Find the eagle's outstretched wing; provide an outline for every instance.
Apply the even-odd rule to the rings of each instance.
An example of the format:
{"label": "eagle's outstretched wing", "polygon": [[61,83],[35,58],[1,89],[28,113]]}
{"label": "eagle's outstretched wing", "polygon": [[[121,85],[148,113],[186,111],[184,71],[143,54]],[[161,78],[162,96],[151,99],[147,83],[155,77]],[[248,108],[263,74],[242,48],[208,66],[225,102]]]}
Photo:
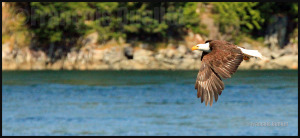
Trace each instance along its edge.
{"label": "eagle's outstretched wing", "polygon": [[202,61],[200,69],[198,73],[197,78],[195,85],[195,89],[197,89],[197,97],[200,98],[201,96],[201,104],[204,100],[205,101],[205,105],[207,105],[209,101],[211,106],[213,102],[213,98],[214,96],[216,102],[218,99],[218,95],[220,95],[222,91],[223,89],[224,91],[224,85],[221,79],[217,73],[212,70],[211,66],[203,61]]}
{"label": "eagle's outstretched wing", "polygon": [[235,47],[232,47],[227,50],[223,50],[215,49],[213,50],[209,53],[203,53],[202,57],[201,58],[202,62],[198,73],[195,85],[195,89],[197,89],[197,97],[200,98],[201,96],[201,101],[202,103],[205,99],[205,105],[207,105],[209,101],[211,107],[213,102],[213,98],[214,96],[216,102],[218,99],[218,95],[220,95],[224,89],[224,85],[221,78],[230,78],[233,73],[235,73],[238,67],[243,60],[243,55],[239,49]]}

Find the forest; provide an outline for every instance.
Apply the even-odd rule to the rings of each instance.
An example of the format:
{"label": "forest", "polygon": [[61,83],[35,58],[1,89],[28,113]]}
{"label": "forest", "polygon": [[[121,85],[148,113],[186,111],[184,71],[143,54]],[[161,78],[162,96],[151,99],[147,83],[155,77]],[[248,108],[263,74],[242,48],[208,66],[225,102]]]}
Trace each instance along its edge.
{"label": "forest", "polygon": [[2,29],[2,43],[8,40],[12,34],[26,34],[22,41],[34,41],[37,47],[47,47],[51,43],[62,46],[76,46],[76,42],[79,38],[92,32],[97,32],[102,36],[98,38],[98,42],[102,43],[112,39],[118,40],[121,38],[127,41],[140,41],[151,42],[168,41],[174,39],[179,39],[190,31],[207,37],[210,32],[205,24],[201,24],[199,17],[209,4],[213,7],[211,11],[212,17],[219,28],[219,32],[224,35],[228,35],[227,39],[238,43],[245,36],[255,40],[261,40],[265,36],[266,28],[272,21],[270,17],[273,15],[286,15],[288,19],[287,38],[285,43],[289,42],[288,38],[297,30],[298,18],[298,3],[282,2],[283,3],[269,2],[206,2],[201,3],[193,2],[132,2],[40,2],[25,2],[23,3],[6,3],[12,6],[9,11],[12,15],[16,14],[18,18],[12,23],[3,21]]}

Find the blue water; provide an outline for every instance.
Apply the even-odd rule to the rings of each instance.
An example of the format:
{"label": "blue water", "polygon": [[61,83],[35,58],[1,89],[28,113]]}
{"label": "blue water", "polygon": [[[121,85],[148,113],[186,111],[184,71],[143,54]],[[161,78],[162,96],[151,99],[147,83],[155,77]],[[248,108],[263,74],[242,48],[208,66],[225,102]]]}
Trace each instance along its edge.
{"label": "blue water", "polygon": [[[2,71],[2,135],[298,135],[298,71],[288,70],[286,71],[239,71],[230,79],[225,80],[225,89],[217,102],[212,107],[207,106],[198,99],[194,87],[197,71]],[[269,126],[261,124],[269,122]]]}

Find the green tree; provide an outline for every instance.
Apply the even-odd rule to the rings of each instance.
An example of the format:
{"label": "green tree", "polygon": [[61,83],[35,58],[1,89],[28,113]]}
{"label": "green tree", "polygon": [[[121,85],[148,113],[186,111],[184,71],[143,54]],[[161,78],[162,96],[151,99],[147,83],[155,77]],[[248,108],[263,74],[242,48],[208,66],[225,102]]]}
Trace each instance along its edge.
{"label": "green tree", "polygon": [[219,3],[213,2],[214,8],[213,10],[214,14],[215,20],[219,25],[220,30],[223,34],[227,34],[235,37],[231,37],[231,39],[237,42],[242,38],[237,36],[239,36],[243,33],[249,33],[253,30],[256,29],[260,30],[261,29],[261,25],[264,21],[264,18],[261,17],[261,14],[259,10],[255,8],[259,3],[257,2],[227,2],[229,3],[221,2]]}
{"label": "green tree", "polygon": [[[59,2],[32,2],[30,5],[34,11],[31,17],[37,24],[31,27],[37,39],[44,44],[54,43],[65,46],[74,45],[78,37],[82,36],[91,32],[96,31],[100,34],[99,41],[101,42],[109,40],[113,38],[117,39],[121,37],[128,40],[134,38],[134,40],[151,41],[155,40],[160,41],[167,38],[179,38],[184,34],[188,28],[197,33],[201,33],[201,29],[199,27],[199,19],[198,15],[195,11],[197,7],[197,3],[190,3],[182,2],[178,3],[170,2],[158,2],[154,3],[140,2],[122,2],[118,3],[114,2],[82,2],[78,3],[68,2],[63,3]],[[156,14],[160,14],[158,18],[156,18]]]}

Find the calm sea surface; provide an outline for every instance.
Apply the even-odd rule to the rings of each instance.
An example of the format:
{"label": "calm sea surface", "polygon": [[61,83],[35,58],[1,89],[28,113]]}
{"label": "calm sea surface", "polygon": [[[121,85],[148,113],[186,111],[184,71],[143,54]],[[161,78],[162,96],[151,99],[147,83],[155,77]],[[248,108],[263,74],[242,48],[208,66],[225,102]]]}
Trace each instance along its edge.
{"label": "calm sea surface", "polygon": [[2,135],[298,135],[298,71],[288,70],[286,71],[239,71],[230,79],[225,79],[225,89],[217,102],[212,107],[207,106],[198,99],[194,87],[197,71],[2,71]]}

